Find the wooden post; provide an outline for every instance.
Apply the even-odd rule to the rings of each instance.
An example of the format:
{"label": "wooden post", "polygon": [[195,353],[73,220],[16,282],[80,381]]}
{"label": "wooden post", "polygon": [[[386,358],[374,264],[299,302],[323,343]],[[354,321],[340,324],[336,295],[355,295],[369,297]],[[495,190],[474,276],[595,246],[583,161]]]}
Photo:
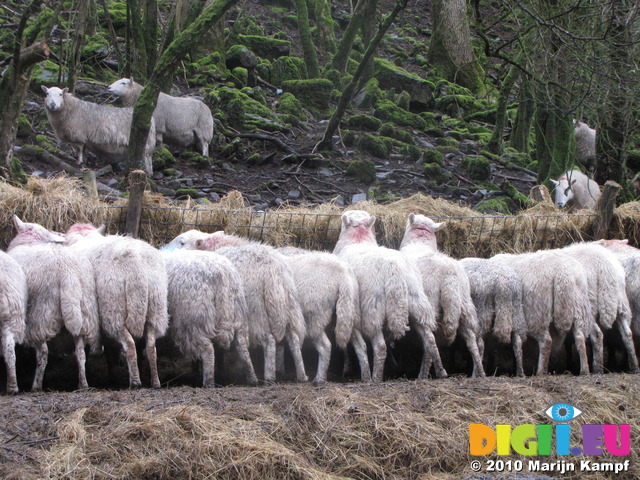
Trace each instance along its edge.
{"label": "wooden post", "polygon": [[553,200],[549,191],[545,185],[537,185],[531,188],[530,197],[534,202],[539,203],[549,203],[553,204]]}
{"label": "wooden post", "polygon": [[615,200],[621,188],[619,184],[610,180],[605,183],[602,193],[594,208],[598,218],[594,227],[594,240],[598,240],[606,238],[612,220],[613,220],[615,204]]}
{"label": "wooden post", "polygon": [[97,186],[96,175],[95,171],[85,168],[82,171],[82,177],[85,188],[89,197],[93,199],[98,199],[98,191]]}
{"label": "wooden post", "polygon": [[129,196],[125,229],[125,233],[134,237],[138,237],[143,203],[143,196],[147,181],[147,176],[145,172],[141,170],[135,170],[130,173],[129,180]]}

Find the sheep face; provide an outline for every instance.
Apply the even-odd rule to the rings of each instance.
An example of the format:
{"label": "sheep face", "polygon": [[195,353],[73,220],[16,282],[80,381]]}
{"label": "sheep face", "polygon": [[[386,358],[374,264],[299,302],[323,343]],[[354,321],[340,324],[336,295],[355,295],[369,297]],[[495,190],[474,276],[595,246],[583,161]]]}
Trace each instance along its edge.
{"label": "sheep face", "polygon": [[128,78],[123,78],[116,81],[107,87],[107,90],[110,94],[114,94],[120,97],[126,96],[131,92],[133,84],[132,80]]}
{"label": "sheep face", "polygon": [[364,211],[358,210],[343,212],[341,226],[340,239],[349,240],[350,243],[372,243],[376,244],[375,236],[372,231],[373,224],[375,223],[375,217]]}
{"label": "sheep face", "polygon": [[574,193],[571,187],[576,183],[577,179],[569,180],[566,175],[563,175],[558,181],[554,180],[549,180],[555,185],[554,192],[554,200],[557,206],[561,208],[567,205],[568,202],[573,199]]}
{"label": "sheep face", "polygon": [[46,95],[44,103],[46,109],[51,112],[56,112],[60,111],[63,107],[64,103],[64,95],[68,92],[68,88],[61,89],[57,87],[46,88],[45,86],[42,86],[42,90]]}
{"label": "sheep face", "polygon": [[17,246],[26,245],[32,245],[46,243],[64,243],[64,237],[59,234],[48,230],[39,224],[23,222],[14,214],[13,219],[14,225],[17,231],[17,234],[14,238],[9,246],[9,250]]}
{"label": "sheep face", "polygon": [[175,238],[164,247],[169,250],[174,249],[185,249],[194,250],[198,249],[198,243],[204,240],[209,237],[209,234],[196,230],[190,230],[181,234]]}

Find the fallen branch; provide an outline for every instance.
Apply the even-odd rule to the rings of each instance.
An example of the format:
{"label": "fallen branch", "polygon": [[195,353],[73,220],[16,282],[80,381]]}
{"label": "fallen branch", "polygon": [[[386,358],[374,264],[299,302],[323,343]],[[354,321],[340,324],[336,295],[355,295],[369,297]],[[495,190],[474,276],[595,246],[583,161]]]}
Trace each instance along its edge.
{"label": "fallen branch", "polygon": [[246,133],[239,133],[234,135],[234,137],[239,138],[244,138],[260,140],[267,141],[274,143],[279,147],[289,153],[295,155],[299,155],[299,153],[294,149],[280,140],[272,136],[264,134]]}

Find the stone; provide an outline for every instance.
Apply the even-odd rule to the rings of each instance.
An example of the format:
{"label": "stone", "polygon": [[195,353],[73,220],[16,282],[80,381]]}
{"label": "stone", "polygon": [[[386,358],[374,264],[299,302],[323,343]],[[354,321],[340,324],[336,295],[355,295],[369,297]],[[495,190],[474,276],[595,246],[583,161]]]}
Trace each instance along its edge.
{"label": "stone", "polygon": [[352,196],[351,203],[354,204],[355,204],[362,201],[366,201],[367,199],[367,194],[365,193],[357,193]]}

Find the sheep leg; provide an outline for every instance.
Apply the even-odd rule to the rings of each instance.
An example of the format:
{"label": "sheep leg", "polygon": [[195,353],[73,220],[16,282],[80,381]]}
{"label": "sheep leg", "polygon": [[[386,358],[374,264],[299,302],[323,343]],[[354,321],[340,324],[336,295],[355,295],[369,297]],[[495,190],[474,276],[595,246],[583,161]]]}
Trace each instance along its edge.
{"label": "sheep leg", "polygon": [[285,349],[283,344],[276,344],[276,375],[284,376],[286,372],[285,365]]}
{"label": "sheep leg", "polygon": [[79,376],[78,389],[83,390],[88,388],[88,384],[86,376],[86,355],[84,347],[84,338],[81,336],[74,337],[75,349],[75,355],[77,363]]}
{"label": "sheep leg", "polygon": [[215,352],[214,347],[211,341],[205,338],[200,347],[200,358],[202,363],[203,383],[203,388],[211,388],[215,386]]}
{"label": "sheep leg", "polygon": [[379,330],[372,341],[373,353],[373,363],[374,361],[373,370],[372,381],[378,383],[383,381],[385,360],[387,351],[386,344],[383,333]]}
{"label": "sheep leg", "polygon": [[631,329],[628,321],[624,321],[623,322],[621,318],[617,323],[623,342],[627,351],[629,365],[629,369],[631,373],[638,373],[640,372],[636,355]]}
{"label": "sheep leg", "polygon": [[601,330],[598,325],[594,323],[591,331],[589,336],[592,347],[593,352],[592,367],[593,373],[603,373],[603,334]]}
{"label": "sheep leg", "polygon": [[266,343],[264,346],[264,382],[275,382],[276,378],[276,342],[274,337],[270,334],[267,335]]}
{"label": "sheep leg", "polygon": [[6,366],[7,382],[7,394],[17,394],[18,390],[16,370],[16,365],[15,342],[13,334],[9,331],[4,331],[2,334],[2,346],[3,354]]}
{"label": "sheep leg", "polygon": [[325,383],[327,380],[327,376],[331,354],[331,344],[328,338],[323,331],[320,336],[313,341],[313,342],[318,353],[318,363],[316,375],[313,383],[317,385]]}
{"label": "sheep leg", "polygon": [[[358,330],[354,330],[352,336],[351,343],[353,346],[358,359],[361,373],[361,380],[364,382],[370,382],[372,381],[370,365],[368,360],[367,347],[361,332]],[[348,360],[348,352],[345,352],[345,364]]]}
{"label": "sheep leg", "polygon": [[536,337],[539,347],[539,358],[538,362],[537,375],[546,375],[548,372],[548,364],[551,351],[552,343],[552,339],[550,333],[546,330]]}
{"label": "sheep leg", "polygon": [[36,369],[32,386],[32,392],[42,391],[44,373],[48,360],[48,347],[46,342],[43,342],[42,344],[36,347]]}
{"label": "sheep leg", "polygon": [[523,366],[522,339],[521,336],[515,333],[512,333],[512,344],[515,358],[516,366],[516,375],[519,377],[525,377]]}
{"label": "sheep leg", "polygon": [[308,378],[306,374],[302,355],[301,350],[301,342],[299,337],[297,333],[289,331],[286,336],[289,347],[293,356],[295,365],[296,373],[296,380],[299,382],[307,382]]}
{"label": "sheep leg", "polygon": [[588,357],[587,355],[585,339],[585,335],[583,331],[576,328],[574,323],[573,333],[575,345],[579,355],[580,361],[580,375],[589,375]]}
{"label": "sheep leg", "polygon": [[248,384],[253,385],[257,385],[258,381],[253,365],[248,348],[248,341],[245,335],[237,334],[236,333],[235,342],[236,349],[241,360],[244,365]]}
{"label": "sheep leg", "polygon": [[134,340],[130,333],[125,329],[118,340],[122,347],[127,363],[129,376],[129,384],[130,388],[141,388],[141,383],[137,361],[137,354]]}
{"label": "sheep leg", "polygon": [[463,327],[461,330],[461,334],[471,354],[473,362],[473,370],[472,377],[485,377],[485,373],[482,362],[482,357],[479,352],[477,338],[475,334],[471,329],[467,327]]}
{"label": "sheep leg", "polygon": [[442,364],[442,362],[433,332],[427,329],[420,322],[413,322],[413,326],[422,340],[423,346],[423,361],[420,373],[419,374],[419,379],[423,379],[427,377],[429,373],[431,362],[434,364],[435,372],[437,378],[446,378],[448,375]]}
{"label": "sheep leg", "polygon": [[[151,384],[152,388],[159,388],[161,387],[158,370],[157,363],[156,338],[156,334],[153,328],[147,325],[146,338],[146,353],[150,368],[150,374]],[[206,367],[203,364],[203,371]]]}

